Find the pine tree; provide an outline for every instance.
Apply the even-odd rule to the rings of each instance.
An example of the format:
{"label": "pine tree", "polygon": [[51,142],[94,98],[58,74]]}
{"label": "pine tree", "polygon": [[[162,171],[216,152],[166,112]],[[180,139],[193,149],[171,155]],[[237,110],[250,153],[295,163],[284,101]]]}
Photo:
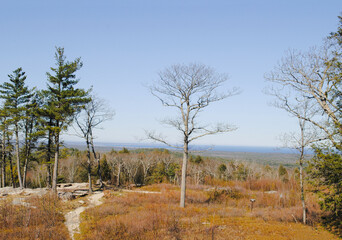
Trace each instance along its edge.
{"label": "pine tree", "polygon": [[52,187],[55,192],[57,189],[57,182],[58,166],[60,142],[60,136],[61,132],[65,131],[72,122],[74,115],[83,105],[90,100],[87,96],[88,92],[82,89],[76,88],[75,87],[79,80],[76,77],[75,73],[83,66],[80,58],[76,58],[73,62],[66,61],[66,57],[64,55],[64,48],[58,47],[57,46],[55,55],[56,67],[50,67],[52,73],[47,73],[48,81],[48,87],[47,92],[49,95],[49,99],[44,109],[48,116],[52,116],[52,124],[49,128],[53,134],[55,146],[54,168],[53,173]]}
{"label": "pine tree", "polygon": [[14,69],[13,74],[9,75],[9,82],[5,82],[4,84],[0,85],[0,98],[5,100],[4,104],[6,109],[8,110],[9,116],[8,116],[10,123],[14,128],[14,132],[16,140],[16,157],[17,163],[18,179],[20,188],[23,188],[23,184],[22,180],[20,167],[19,144],[19,136],[20,126],[24,118],[23,113],[25,110],[27,104],[32,96],[31,90],[25,84],[26,77],[25,72],[22,71],[22,68],[19,68],[15,70]]}
{"label": "pine tree", "polygon": [[26,187],[26,179],[28,168],[29,161],[32,159],[32,150],[37,147],[38,140],[43,137],[45,132],[41,125],[42,121],[39,111],[37,111],[42,104],[42,99],[39,93],[35,92],[33,97],[32,97],[30,102],[28,103],[24,113],[24,124],[23,122],[24,137],[25,139],[23,149],[23,154],[25,161],[24,160],[23,183],[24,187]]}

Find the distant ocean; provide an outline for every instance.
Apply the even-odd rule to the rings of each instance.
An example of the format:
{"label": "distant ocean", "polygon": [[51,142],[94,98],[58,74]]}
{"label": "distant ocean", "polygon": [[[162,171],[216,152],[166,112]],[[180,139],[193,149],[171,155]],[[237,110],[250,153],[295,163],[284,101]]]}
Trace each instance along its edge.
{"label": "distant ocean", "polygon": [[[266,153],[284,153],[286,154],[297,153],[297,151],[293,149],[286,148],[272,147],[250,146],[234,146],[212,145],[214,146],[206,145],[190,145],[190,151],[202,151],[225,152],[243,152]],[[124,147],[129,149],[150,148],[160,148],[171,149],[169,150],[175,149],[163,144],[143,143],[112,143],[98,142],[95,144],[99,147],[108,148],[120,149]],[[85,145],[81,142],[66,142],[66,145],[78,145],[80,146]],[[313,153],[309,149],[308,154]]]}

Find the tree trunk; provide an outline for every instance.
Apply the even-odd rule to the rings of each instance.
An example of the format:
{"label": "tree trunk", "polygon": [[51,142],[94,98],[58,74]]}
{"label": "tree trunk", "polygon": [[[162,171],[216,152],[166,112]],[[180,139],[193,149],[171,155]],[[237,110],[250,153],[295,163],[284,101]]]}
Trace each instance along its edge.
{"label": "tree trunk", "polygon": [[18,124],[15,124],[15,128],[16,142],[16,150],[17,166],[18,178],[19,182],[19,186],[22,190],[23,187],[22,178],[21,179],[20,163],[19,145],[19,135]]}
{"label": "tree trunk", "polygon": [[305,152],[305,122],[304,120],[300,120],[301,139],[300,157],[299,161],[300,171],[300,179],[301,197],[302,204],[303,218],[303,224],[306,224],[306,209],[304,187],[303,167],[304,156]]}
{"label": "tree trunk", "polygon": [[[47,151],[46,160],[45,160],[47,164],[47,188],[51,188],[52,186],[51,169],[51,160],[52,150],[51,152],[52,144],[52,132],[49,128],[48,132],[48,136]],[[50,118],[49,122],[49,126],[52,126],[52,118]]]}
{"label": "tree trunk", "polygon": [[304,188],[304,184],[303,167],[303,160],[301,156],[300,163],[299,162],[300,166],[300,180],[301,196],[302,205],[303,217],[303,224],[306,224],[306,206],[305,201]]}
{"label": "tree trunk", "polygon": [[27,168],[28,162],[28,158],[26,155],[25,160],[24,168],[23,175],[23,186],[26,188],[27,187],[26,184]]}
{"label": "tree trunk", "polygon": [[59,152],[59,144],[60,146],[59,139],[59,133],[54,133],[56,134],[55,139],[55,143],[56,147],[55,152],[55,159],[53,173],[52,186],[52,190],[57,193],[57,184],[58,168]]}
{"label": "tree trunk", "polygon": [[6,135],[4,130],[3,132],[2,143],[2,187],[5,187],[6,185],[6,146],[5,141],[6,143],[6,137],[5,139]]}
{"label": "tree trunk", "polygon": [[51,170],[51,164],[49,163],[46,165],[47,169],[47,177],[46,181],[47,183],[47,187],[49,190],[52,186]]}
{"label": "tree trunk", "polygon": [[93,140],[92,132],[90,132],[90,142],[91,146],[95,161],[96,161],[97,165],[97,173],[100,183],[100,188],[103,188],[102,173],[101,169],[100,158],[96,153]]}
{"label": "tree trunk", "polygon": [[23,181],[23,185],[26,189],[26,181],[28,166],[30,156],[31,152],[32,138],[33,123],[32,119],[30,120],[26,120],[25,135],[25,145],[26,143],[25,150],[25,157],[24,172]]}
{"label": "tree trunk", "polygon": [[8,156],[9,157],[10,167],[11,177],[12,187],[14,188],[16,187],[14,179],[13,169],[12,156],[10,152]]}
{"label": "tree trunk", "polygon": [[23,185],[26,189],[27,186],[25,185],[27,184],[26,181],[28,166],[29,159],[31,150],[30,146],[31,144],[29,141],[27,148],[25,160],[24,169],[23,184]]}
{"label": "tree trunk", "polygon": [[186,189],[186,174],[187,170],[188,154],[188,144],[187,140],[185,141],[184,142],[183,160],[182,169],[181,190],[180,207],[184,208],[185,207]]}
{"label": "tree trunk", "polygon": [[88,165],[87,168],[88,174],[89,190],[88,190],[90,195],[91,193],[92,195],[92,188],[91,173],[91,161],[90,150],[90,146],[89,146],[90,144],[88,139],[86,139],[87,151],[87,161]]}

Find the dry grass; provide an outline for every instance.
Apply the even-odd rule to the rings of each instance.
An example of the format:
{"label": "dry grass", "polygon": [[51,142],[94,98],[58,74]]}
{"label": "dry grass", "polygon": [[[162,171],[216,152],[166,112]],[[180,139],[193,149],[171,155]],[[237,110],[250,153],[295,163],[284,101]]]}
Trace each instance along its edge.
{"label": "dry grass", "polygon": [[[283,202],[279,202],[279,194],[266,194],[261,191],[255,191],[230,182],[229,186],[233,191],[218,191],[214,193],[210,191],[202,191],[207,187],[195,186],[190,186],[187,193],[187,207],[183,209],[178,207],[179,195],[179,189],[172,185],[163,184],[144,187],[143,190],[162,192],[159,194],[106,192],[104,204],[91,209],[87,209],[82,215],[81,232],[76,239],[210,239],[338,239],[328,232],[298,223],[301,211],[298,201],[293,200],[298,197],[287,188]],[[257,200],[255,207],[251,213],[249,199],[253,195]],[[213,199],[212,194],[218,195]],[[208,201],[211,197],[213,201]]]}
{"label": "dry grass", "polygon": [[11,198],[7,198],[1,201],[0,202],[0,239],[70,239],[66,228],[64,224],[64,218],[62,213],[60,212],[61,208],[61,202],[53,195],[47,194],[42,197],[33,197],[24,201],[28,204],[22,205],[14,205]]}

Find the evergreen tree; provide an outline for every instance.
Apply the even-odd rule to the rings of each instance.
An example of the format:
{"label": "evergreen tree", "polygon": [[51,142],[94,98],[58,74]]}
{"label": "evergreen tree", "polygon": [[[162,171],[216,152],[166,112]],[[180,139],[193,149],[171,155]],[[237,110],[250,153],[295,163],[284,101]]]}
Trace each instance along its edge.
{"label": "evergreen tree", "polygon": [[41,125],[41,117],[37,110],[42,104],[42,100],[40,94],[37,92],[35,92],[33,97],[32,97],[30,102],[28,103],[24,113],[24,121],[23,125],[24,133],[24,137],[25,139],[23,149],[24,164],[23,179],[23,184],[26,188],[26,179],[29,161],[33,158],[32,155],[32,150],[37,147],[38,140],[43,136],[45,132]]}
{"label": "evergreen tree", "polygon": [[288,180],[288,173],[285,167],[281,164],[278,169],[278,176],[282,181],[287,182]]}
{"label": "evergreen tree", "polygon": [[7,109],[3,106],[0,110],[0,121],[1,141],[1,167],[2,187],[6,187],[6,167],[7,163],[6,162],[7,158],[7,154],[6,147],[7,147],[6,142],[6,137],[8,133],[8,126],[7,115],[8,117]]}
{"label": "evergreen tree", "polygon": [[14,128],[14,132],[16,140],[16,145],[15,143],[17,165],[18,179],[20,188],[23,188],[23,184],[22,180],[20,167],[19,144],[19,136],[20,126],[24,118],[23,113],[27,106],[26,106],[32,96],[32,91],[28,89],[28,88],[25,84],[26,77],[25,72],[22,71],[22,68],[19,68],[15,70],[14,69],[13,74],[9,75],[9,82],[5,82],[4,84],[0,85],[0,98],[5,100],[4,104],[6,109],[8,110],[8,117],[11,124]]}
{"label": "evergreen tree", "polygon": [[66,61],[66,58],[64,54],[64,48],[58,47],[57,46],[55,55],[56,67],[50,67],[52,73],[47,72],[48,82],[48,87],[47,91],[49,95],[49,101],[47,102],[44,111],[48,114],[45,114],[52,117],[52,125],[47,128],[53,131],[52,132],[54,140],[55,148],[54,166],[52,184],[53,190],[57,191],[57,185],[58,163],[59,159],[60,137],[61,132],[65,131],[72,122],[75,114],[83,105],[89,101],[87,97],[87,91],[75,87],[79,80],[76,77],[75,73],[83,66],[80,58],[76,58],[73,62]]}

